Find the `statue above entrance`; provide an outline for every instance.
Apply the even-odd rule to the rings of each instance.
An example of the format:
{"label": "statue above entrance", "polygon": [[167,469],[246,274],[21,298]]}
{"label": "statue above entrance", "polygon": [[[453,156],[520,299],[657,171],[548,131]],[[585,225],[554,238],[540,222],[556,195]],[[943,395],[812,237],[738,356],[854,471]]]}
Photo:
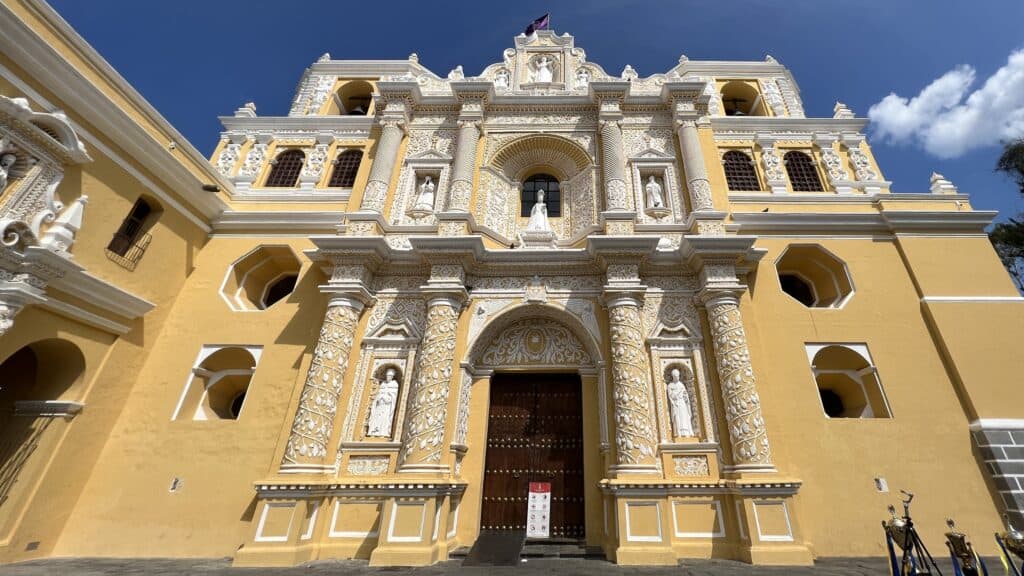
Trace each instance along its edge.
{"label": "statue above entrance", "polygon": [[554,248],[556,238],[548,220],[547,209],[544,199],[545,190],[539,189],[537,193],[537,200],[533,207],[525,230],[521,231],[519,235],[520,248]]}

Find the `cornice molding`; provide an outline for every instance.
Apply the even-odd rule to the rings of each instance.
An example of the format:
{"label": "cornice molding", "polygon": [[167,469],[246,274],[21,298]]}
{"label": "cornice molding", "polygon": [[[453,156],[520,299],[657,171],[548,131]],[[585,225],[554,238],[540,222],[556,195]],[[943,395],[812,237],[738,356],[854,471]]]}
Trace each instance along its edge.
{"label": "cornice molding", "polygon": [[331,234],[336,232],[344,217],[344,211],[317,211],[313,212],[285,211],[243,211],[229,210],[222,213],[213,223],[213,235],[246,233],[289,232],[296,236],[302,236],[312,234]]}
{"label": "cornice molding", "polygon": [[330,134],[335,133],[347,138],[351,134],[364,138],[368,137],[374,123],[374,116],[345,116],[311,115],[309,116],[269,116],[265,117],[223,116],[218,117],[227,132],[282,132],[295,131]]}
{"label": "cornice molding", "polygon": [[[710,123],[716,134],[716,139],[726,139],[727,132],[771,133],[776,132],[804,132],[812,135],[817,132],[825,132],[829,133],[844,132],[862,133],[869,120],[865,118],[839,119],[823,118],[763,117],[751,116],[713,116]],[[792,135],[782,134],[777,137],[781,140],[792,139]]]}
{"label": "cornice molding", "polygon": [[868,233],[894,234],[905,233],[921,233],[942,235],[972,233],[981,234],[997,215],[996,211],[884,211],[872,213],[848,213],[826,212],[802,213],[733,212],[731,216],[740,234],[756,234],[828,232],[837,235],[856,235]]}

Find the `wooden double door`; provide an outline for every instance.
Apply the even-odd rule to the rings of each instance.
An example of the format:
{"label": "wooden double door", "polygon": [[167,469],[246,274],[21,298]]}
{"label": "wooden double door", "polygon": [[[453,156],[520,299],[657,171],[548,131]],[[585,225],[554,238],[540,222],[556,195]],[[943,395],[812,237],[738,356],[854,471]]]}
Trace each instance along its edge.
{"label": "wooden double door", "polygon": [[580,539],[584,538],[583,449],[581,381],[577,374],[496,374],[491,379],[490,400],[481,520],[481,530],[526,531],[528,490],[530,482],[549,482],[551,486],[551,509],[550,534],[552,539]]}

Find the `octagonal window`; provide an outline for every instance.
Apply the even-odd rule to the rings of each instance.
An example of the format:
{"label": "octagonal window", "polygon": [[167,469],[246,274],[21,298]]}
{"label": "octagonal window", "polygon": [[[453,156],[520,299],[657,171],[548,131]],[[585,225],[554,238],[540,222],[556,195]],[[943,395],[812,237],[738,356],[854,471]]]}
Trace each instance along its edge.
{"label": "octagonal window", "polygon": [[288,246],[260,246],[234,262],[228,271],[222,286],[221,295],[232,309],[239,311],[253,311],[264,310],[285,299],[293,292],[298,279],[301,263]]}
{"label": "octagonal window", "polygon": [[843,306],[853,293],[853,284],[845,263],[830,252],[817,245],[789,245],[776,262],[776,266],[781,290],[808,308],[838,308]]}

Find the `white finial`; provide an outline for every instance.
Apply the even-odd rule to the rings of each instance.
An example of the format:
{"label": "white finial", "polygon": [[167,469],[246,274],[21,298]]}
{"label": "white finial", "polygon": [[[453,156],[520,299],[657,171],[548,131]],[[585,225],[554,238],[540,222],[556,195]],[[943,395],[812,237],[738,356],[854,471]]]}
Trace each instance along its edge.
{"label": "white finial", "polygon": [[678,60],[679,64],[683,64],[689,61],[689,59],[687,55],[683,54],[681,54]]}
{"label": "white finial", "polygon": [[773,64],[778,64],[778,62],[774,57],[769,54],[766,54],[765,58],[765,62]]}
{"label": "white finial", "polygon": [[325,52],[318,58],[317,62],[326,62],[331,60],[331,56],[329,52]]}
{"label": "white finial", "polygon": [[447,78],[450,80],[459,80],[464,79],[464,73],[462,65],[458,65],[452,70],[448,74]]}
{"label": "white finial", "polygon": [[68,252],[74,243],[76,234],[82,225],[84,208],[88,201],[88,196],[82,195],[63,211],[57,219],[43,235],[40,242],[41,245],[59,252]]}
{"label": "white finial", "polygon": [[958,188],[949,180],[939,173],[933,172],[930,178],[930,192],[933,194],[958,194]]}
{"label": "white finial", "polygon": [[253,118],[257,116],[256,111],[256,106],[254,102],[246,102],[243,106],[237,109],[234,114],[235,117],[251,117]]}
{"label": "white finial", "polygon": [[626,80],[631,81],[639,77],[638,75],[631,65],[627,64],[623,70],[621,74],[621,78]]}
{"label": "white finial", "polygon": [[854,112],[845,104],[841,102],[837,101],[834,107],[834,119],[848,119],[855,118]]}
{"label": "white finial", "polygon": [[414,52],[407,57],[409,61],[414,63],[418,63],[419,59],[418,54]]}

